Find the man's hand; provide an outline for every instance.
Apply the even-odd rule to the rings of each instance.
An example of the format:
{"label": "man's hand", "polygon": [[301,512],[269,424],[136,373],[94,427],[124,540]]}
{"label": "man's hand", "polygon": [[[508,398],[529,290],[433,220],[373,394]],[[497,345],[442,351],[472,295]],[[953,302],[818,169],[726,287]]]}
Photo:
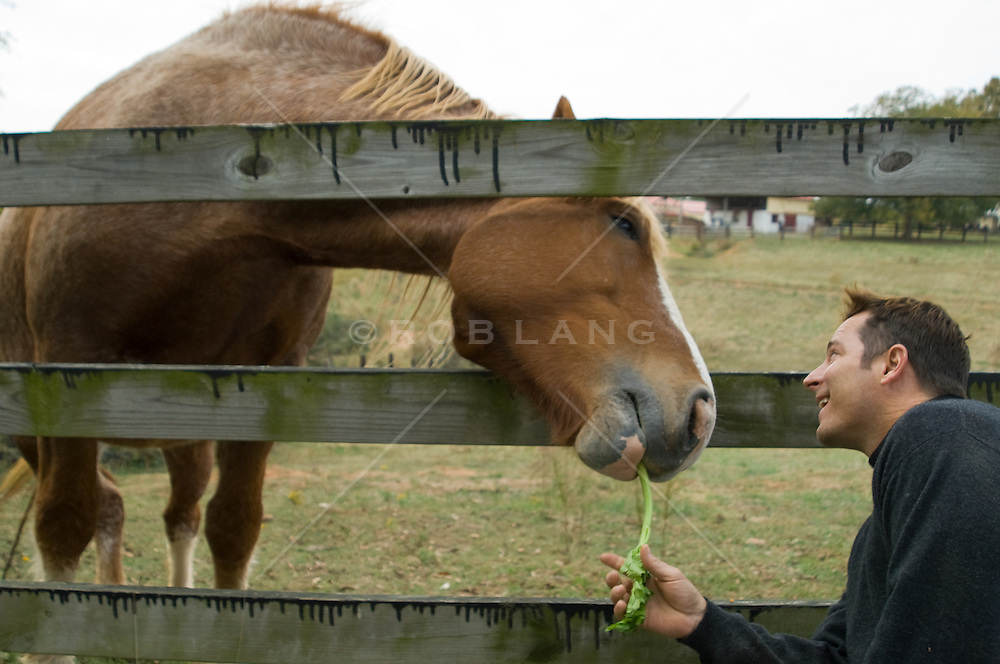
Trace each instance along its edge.
{"label": "man's hand", "polygon": [[[707,604],[705,598],[680,570],[665,563],[652,555],[647,544],[641,548],[641,557],[643,564],[650,574],[648,585],[653,593],[646,606],[646,615],[643,628],[672,638],[683,638],[691,634],[703,618]],[[605,581],[611,590],[611,599],[615,604],[613,613],[618,621],[624,614],[632,582],[618,572],[625,559],[614,553],[605,553],[600,556],[601,561],[614,570],[606,575]]]}

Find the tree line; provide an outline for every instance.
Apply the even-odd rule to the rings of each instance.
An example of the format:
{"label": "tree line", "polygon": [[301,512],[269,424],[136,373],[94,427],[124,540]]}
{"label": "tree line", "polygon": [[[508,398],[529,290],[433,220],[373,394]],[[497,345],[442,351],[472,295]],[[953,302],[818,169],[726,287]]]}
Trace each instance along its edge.
{"label": "tree line", "polygon": [[[981,219],[998,206],[999,197],[823,197],[814,204],[815,217],[833,223],[900,224],[903,239],[909,239],[918,226],[925,227],[966,228],[977,225]],[[942,97],[936,97],[916,86],[903,86],[892,92],[883,93],[865,107],[856,106],[850,110],[858,117],[907,117],[1000,119],[1000,77],[993,77],[981,90],[957,91],[948,92]]]}

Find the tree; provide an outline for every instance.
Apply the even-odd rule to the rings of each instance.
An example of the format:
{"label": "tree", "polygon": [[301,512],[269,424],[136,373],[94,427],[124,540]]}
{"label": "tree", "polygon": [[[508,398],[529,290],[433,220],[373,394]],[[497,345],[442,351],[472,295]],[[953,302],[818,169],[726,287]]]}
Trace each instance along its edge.
{"label": "tree", "polygon": [[[882,223],[900,223],[903,227],[903,238],[910,239],[915,224],[961,228],[973,224],[998,203],[994,197],[906,197],[872,198],[825,197],[816,202],[814,210],[817,217],[835,219],[841,222]],[[857,117],[1000,118],[1000,77],[993,77],[981,91],[950,91],[939,99],[916,86],[900,86],[896,91],[883,93],[867,106],[850,109]]]}

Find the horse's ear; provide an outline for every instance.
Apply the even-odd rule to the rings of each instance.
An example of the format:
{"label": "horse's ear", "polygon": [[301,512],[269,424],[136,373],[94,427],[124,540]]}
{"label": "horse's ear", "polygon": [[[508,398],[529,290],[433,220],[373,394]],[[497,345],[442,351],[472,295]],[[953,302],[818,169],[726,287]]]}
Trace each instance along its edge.
{"label": "horse's ear", "polygon": [[553,115],[553,119],[566,119],[575,120],[576,118],[569,101],[565,96],[561,96],[558,102]]}

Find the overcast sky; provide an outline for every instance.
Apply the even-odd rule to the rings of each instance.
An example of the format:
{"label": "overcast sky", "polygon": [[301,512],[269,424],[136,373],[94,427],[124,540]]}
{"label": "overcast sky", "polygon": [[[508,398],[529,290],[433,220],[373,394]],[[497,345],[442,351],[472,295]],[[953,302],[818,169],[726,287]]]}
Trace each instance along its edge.
{"label": "overcast sky", "polygon": [[[785,0],[613,0],[369,0],[351,11],[364,25],[382,30],[425,57],[498,112],[522,118],[548,118],[560,95],[569,96],[578,117],[671,118],[762,117],[845,117],[853,107],[904,85],[917,85],[938,96],[951,89],[981,89],[990,77],[1000,74],[1000,0],[900,1],[848,0],[826,3]],[[0,54],[0,132],[46,131],[89,90],[147,54],[162,49],[229,10],[247,4],[239,0],[0,0],[0,30],[11,38],[9,50]]]}

